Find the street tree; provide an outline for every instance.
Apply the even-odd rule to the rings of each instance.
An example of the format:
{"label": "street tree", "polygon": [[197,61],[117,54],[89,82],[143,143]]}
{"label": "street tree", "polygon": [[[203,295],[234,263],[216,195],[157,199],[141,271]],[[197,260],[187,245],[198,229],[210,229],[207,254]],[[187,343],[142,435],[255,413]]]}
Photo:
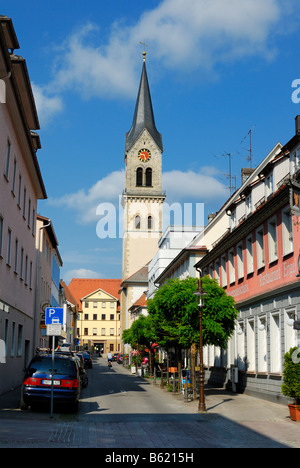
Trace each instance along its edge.
{"label": "street tree", "polygon": [[[198,298],[194,294],[198,286],[198,280],[190,277],[183,280],[176,278],[169,280],[160,288],[156,292],[153,299],[148,300],[147,307],[149,314],[152,318],[152,322],[158,342],[162,345],[168,346],[176,346],[182,349],[187,349],[194,345],[198,346],[199,340],[199,317]],[[235,308],[235,302],[233,298],[227,295],[223,288],[219,286],[218,282],[206,276],[202,280],[202,285],[206,294],[202,311],[203,333],[203,345],[214,345],[222,348],[226,348],[227,342],[233,333],[238,312]]]}
{"label": "street tree", "polygon": [[133,349],[140,350],[147,348],[149,349],[149,357],[150,373],[152,373],[152,361],[151,346],[155,339],[155,334],[152,325],[150,316],[140,315],[138,319],[134,321],[129,329],[124,330],[122,337],[124,343],[129,344]]}

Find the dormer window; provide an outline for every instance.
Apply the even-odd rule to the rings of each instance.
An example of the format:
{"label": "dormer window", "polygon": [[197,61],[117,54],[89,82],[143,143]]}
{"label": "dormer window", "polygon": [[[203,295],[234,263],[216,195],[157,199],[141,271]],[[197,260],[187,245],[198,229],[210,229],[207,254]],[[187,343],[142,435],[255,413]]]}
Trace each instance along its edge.
{"label": "dormer window", "polygon": [[234,229],[236,226],[236,210],[233,210],[231,213],[231,218],[230,216],[231,222],[231,229]]}
{"label": "dormer window", "polygon": [[252,212],[252,196],[251,192],[246,196],[245,203],[245,211],[246,217],[250,215]]}
{"label": "dormer window", "polygon": [[267,200],[272,194],[273,192],[273,173],[269,173],[267,177],[266,175],[265,182],[265,196]]}

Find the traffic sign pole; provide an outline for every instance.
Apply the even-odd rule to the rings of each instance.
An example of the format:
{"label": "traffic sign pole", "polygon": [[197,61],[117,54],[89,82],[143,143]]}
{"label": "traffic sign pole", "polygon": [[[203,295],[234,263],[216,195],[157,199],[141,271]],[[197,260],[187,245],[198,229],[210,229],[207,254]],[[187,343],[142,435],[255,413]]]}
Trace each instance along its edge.
{"label": "traffic sign pole", "polygon": [[52,338],[52,367],[51,390],[51,401],[50,414],[50,418],[53,418],[53,396],[54,378],[54,357],[55,339],[55,335],[53,335]]}

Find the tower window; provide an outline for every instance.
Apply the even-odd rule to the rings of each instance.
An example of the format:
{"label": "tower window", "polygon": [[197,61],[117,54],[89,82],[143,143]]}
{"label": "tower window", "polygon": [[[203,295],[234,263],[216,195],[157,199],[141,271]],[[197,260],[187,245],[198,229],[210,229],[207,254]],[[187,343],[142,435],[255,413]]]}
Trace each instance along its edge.
{"label": "tower window", "polygon": [[152,230],[153,226],[153,220],[151,216],[149,216],[148,219],[148,230]]}
{"label": "tower window", "polygon": [[152,185],[152,170],[151,168],[147,168],[146,171],[146,185],[147,187],[151,187]]}
{"label": "tower window", "polygon": [[142,186],[143,184],[143,170],[142,168],[138,168],[136,172],[136,186]]}
{"label": "tower window", "polygon": [[135,227],[136,229],[140,229],[141,225],[140,220],[140,216],[136,216],[135,219]]}

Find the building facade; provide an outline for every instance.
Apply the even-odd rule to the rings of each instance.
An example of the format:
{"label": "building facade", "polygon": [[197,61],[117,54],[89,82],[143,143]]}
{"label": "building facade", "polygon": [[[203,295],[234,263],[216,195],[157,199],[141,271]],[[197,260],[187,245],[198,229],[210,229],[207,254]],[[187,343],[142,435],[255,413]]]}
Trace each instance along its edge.
{"label": "building facade", "polygon": [[78,310],[76,330],[76,339],[78,348],[81,349],[87,348],[91,350],[98,350],[105,354],[109,352],[116,352],[120,351],[120,290],[121,280],[115,279],[72,279],[68,287],[69,290],[78,305]]}
{"label": "building facade", "polygon": [[226,211],[230,224],[223,236],[212,245],[207,254],[197,265],[205,273],[219,281],[229,295],[235,298],[239,314],[235,333],[225,353],[208,347],[205,351],[206,365],[208,369],[217,366],[229,367],[234,364],[239,370],[238,388],[248,393],[280,402],[283,399],[281,393],[283,356],[292,346],[299,346],[300,334],[293,326],[300,314],[299,270],[300,248],[299,219],[300,213],[299,197],[300,193],[300,126],[298,117],[296,123],[296,135],[283,147],[279,148],[265,159],[243,186],[238,196],[227,205]]}
{"label": "building facade", "polygon": [[19,384],[22,379],[24,367],[32,356],[34,348],[35,289],[36,273],[36,224],[37,202],[47,197],[37,158],[37,150],[41,147],[39,138],[35,131],[39,129],[39,123],[25,59],[13,53],[15,49],[19,49],[19,43],[11,19],[0,15],[0,211],[0,348],[6,352],[0,358],[0,394]]}

